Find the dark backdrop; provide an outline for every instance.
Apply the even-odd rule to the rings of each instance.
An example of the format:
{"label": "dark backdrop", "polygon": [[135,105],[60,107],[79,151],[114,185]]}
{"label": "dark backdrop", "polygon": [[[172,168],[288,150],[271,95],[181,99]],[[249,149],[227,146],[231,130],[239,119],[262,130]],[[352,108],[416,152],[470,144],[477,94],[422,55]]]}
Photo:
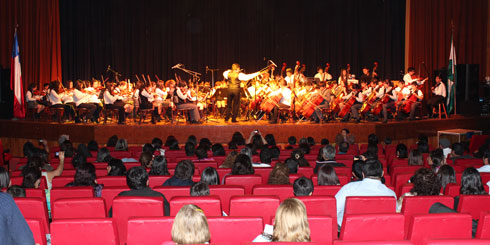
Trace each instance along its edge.
{"label": "dark backdrop", "polygon": [[[321,0],[299,1],[275,0],[221,1],[173,0],[169,1],[155,0],[60,0],[61,46],[63,79],[87,79],[105,74],[108,65],[130,79],[135,79],[134,74],[155,74],[164,79],[173,78],[171,67],[177,63],[183,63],[187,68],[204,74],[206,66],[219,69],[217,80],[222,78],[222,71],[229,68],[233,62],[237,62],[249,73],[266,66],[266,60],[271,59],[278,63],[286,62],[290,68],[297,59],[307,65],[306,76],[313,76],[318,65],[324,67],[326,62],[332,63],[331,72],[336,79],[342,67],[348,63],[352,64],[352,73],[359,75],[362,66],[372,67],[375,60],[380,63],[379,72],[382,77],[399,79],[404,60],[405,0]],[[209,73],[205,80],[210,80]]]}

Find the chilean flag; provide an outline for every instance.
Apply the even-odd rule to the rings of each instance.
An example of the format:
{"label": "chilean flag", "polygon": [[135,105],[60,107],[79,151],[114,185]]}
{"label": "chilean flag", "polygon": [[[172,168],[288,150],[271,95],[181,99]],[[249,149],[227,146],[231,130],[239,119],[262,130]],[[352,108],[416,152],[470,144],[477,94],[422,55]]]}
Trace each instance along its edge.
{"label": "chilean flag", "polygon": [[17,36],[17,32],[15,30],[14,37],[14,42],[12,54],[11,73],[11,88],[14,92],[14,99],[13,110],[15,118],[25,118],[25,110],[23,90],[22,84],[21,71],[21,67],[19,53],[19,48]]}

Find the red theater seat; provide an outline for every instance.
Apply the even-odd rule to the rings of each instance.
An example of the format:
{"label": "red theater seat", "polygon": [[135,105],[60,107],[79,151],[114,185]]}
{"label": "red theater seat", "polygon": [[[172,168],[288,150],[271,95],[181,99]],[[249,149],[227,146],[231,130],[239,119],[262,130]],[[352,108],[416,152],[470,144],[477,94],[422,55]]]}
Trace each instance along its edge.
{"label": "red theater seat", "polygon": [[481,212],[485,211],[486,212],[490,211],[490,195],[460,195],[457,210],[460,213],[468,213],[472,215],[473,219],[479,219]]}
{"label": "red theater seat", "polygon": [[311,167],[299,167],[297,173],[302,176],[304,176],[308,178],[312,178],[311,177],[313,174],[313,170],[315,170]]}
{"label": "red theater seat", "polygon": [[126,177],[124,176],[103,176],[97,178],[97,182],[98,184],[102,184],[105,186],[103,187],[119,186],[123,186],[123,187],[127,186]]}
{"label": "red theater seat", "polygon": [[490,240],[474,239],[432,239],[424,242],[424,245],[490,245]]}
{"label": "red theater seat", "polygon": [[68,198],[89,197],[94,197],[93,188],[90,186],[85,186],[81,187],[70,187],[52,188],[50,192],[50,200],[52,206],[53,202],[61,198]]}
{"label": "red theater seat", "polygon": [[477,230],[475,238],[482,239],[490,239],[490,212],[482,212],[479,219]]}
{"label": "red theater seat", "polygon": [[26,219],[26,221],[29,227],[33,234],[34,240],[36,244],[46,245],[47,244],[46,237],[46,232],[44,227],[39,219]]}
{"label": "red theater seat", "polygon": [[46,203],[43,199],[32,197],[34,198],[27,197],[22,198],[14,198],[16,204],[23,215],[25,219],[36,219],[40,221],[45,231],[49,234],[49,221],[47,208]]}
{"label": "red theater seat", "polygon": [[[225,175],[230,174],[231,174],[231,168],[218,168],[216,169],[220,178],[220,182],[222,181],[225,176]],[[223,184],[222,182],[221,184]]]}
{"label": "red theater seat", "polygon": [[102,190],[102,192],[101,197],[103,198],[105,202],[106,212],[107,216],[109,213],[109,211],[112,206],[113,200],[118,194],[124,191],[128,191],[129,189],[129,187],[104,187]]}
{"label": "red theater seat", "polygon": [[87,198],[62,198],[57,200],[53,202],[52,211],[52,219],[64,219],[87,218],[106,218],[106,210],[104,200],[103,198],[91,197]]}
{"label": "red theater seat", "polygon": [[459,196],[460,192],[460,190],[461,186],[455,183],[451,183],[447,184],[445,189],[444,191],[444,195],[450,196],[453,197]]}
{"label": "red theater seat", "polygon": [[313,216],[330,216],[332,219],[332,225],[331,225],[333,229],[332,236],[336,240],[338,231],[337,226],[337,222],[336,199],[331,196],[303,196],[301,197],[295,197],[300,200],[305,204],[307,212],[308,217]]}
{"label": "red theater seat", "polygon": [[270,221],[275,214],[276,210],[279,206],[281,200],[276,196],[235,196],[230,199],[230,216],[260,217],[262,217],[265,222]]}
{"label": "red theater seat", "polygon": [[221,203],[219,197],[215,196],[197,196],[195,197],[173,197],[170,201],[170,215],[175,216],[181,208],[185,205],[189,204],[193,204],[199,206],[204,212],[206,216],[221,216],[222,214]]}
{"label": "red theater seat", "polygon": [[403,240],[392,241],[385,240],[387,241],[342,241],[338,240],[340,241],[334,241],[333,245],[413,245],[413,243],[409,241]]}
{"label": "red theater seat", "polygon": [[[422,166],[395,166],[394,168],[393,166],[391,173],[392,179],[396,181],[395,176],[398,174],[403,173],[414,174],[417,169],[424,167]],[[386,171],[385,172],[386,174]]]}
{"label": "red theater seat", "polygon": [[[23,178],[23,176],[14,176],[16,177],[11,177],[10,180],[12,185],[17,185],[22,186]],[[47,189],[46,178],[41,178],[41,183],[40,181],[39,189],[43,189],[41,190]]]}
{"label": "red theater seat", "polygon": [[344,213],[344,216],[351,214],[370,214],[391,213],[396,213],[396,201],[394,197],[390,196],[350,196],[346,198]]}
{"label": "red theater seat", "polygon": [[207,167],[211,167],[216,169],[218,166],[217,162],[215,161],[194,161],[195,168],[199,170],[201,172]]}
{"label": "red theater seat", "polygon": [[[340,184],[340,185],[344,185],[348,183],[349,183],[350,179],[350,176],[339,174],[337,174]],[[317,175],[313,175],[311,179],[312,179],[314,185],[318,185],[318,177]]]}
{"label": "red theater seat", "polygon": [[127,226],[129,217],[142,217],[146,216],[153,217],[161,217],[164,215],[163,210],[163,198],[155,197],[139,197],[119,196],[113,199],[113,219],[116,225],[120,242],[123,244],[126,242],[127,234]]}
{"label": "red theater seat", "polygon": [[225,213],[229,214],[229,210],[230,198],[233,196],[237,196],[244,195],[245,191],[244,187],[240,186],[226,185],[212,185],[214,186],[209,186],[210,188],[210,193],[211,195],[215,195],[219,197],[221,201],[222,209]]}
{"label": "red theater seat", "polygon": [[281,202],[286,199],[290,197],[294,196],[293,190],[293,186],[291,185],[255,185],[253,189],[253,195],[275,195],[279,197],[281,201]]}
{"label": "red theater seat", "polygon": [[262,176],[257,174],[252,174],[254,175],[229,175],[225,177],[225,184],[228,185],[239,185],[244,187],[246,195],[247,194],[252,194],[252,190],[254,185],[262,184]]}
{"label": "red theater seat", "polygon": [[163,194],[167,200],[171,200],[173,197],[178,196],[190,196],[190,186],[158,186],[152,189]]}
{"label": "red theater seat", "polygon": [[52,187],[64,187],[69,183],[70,183],[74,181],[74,176],[57,176],[53,178],[52,183]]}
{"label": "red theater seat", "polygon": [[125,158],[131,158],[132,156],[131,152],[127,151],[111,151],[110,154],[112,157],[120,159]]}
{"label": "red theater seat", "polygon": [[149,176],[149,187],[153,188],[158,186],[162,186],[165,181],[172,177],[173,176],[167,175],[169,176]]}
{"label": "red theater seat", "polygon": [[394,183],[395,191],[397,196],[401,196],[402,186],[406,184],[407,184],[410,179],[414,174],[415,173],[399,173],[395,175],[393,181],[394,179]]}
{"label": "red theater seat", "polygon": [[90,244],[93,245],[119,245],[115,227],[112,220],[108,218],[103,219],[64,219],[56,220],[51,223],[51,241],[53,245],[63,244],[80,245]]}
{"label": "red theater seat", "polygon": [[447,196],[407,196],[403,198],[401,213],[405,215],[406,218],[405,223],[405,231],[407,235],[410,222],[413,215],[424,214],[429,214],[429,209],[434,203],[439,202],[443,204],[452,209],[454,205],[454,198]]}
{"label": "red theater seat", "polygon": [[138,245],[142,244],[149,245],[160,245],[164,242],[172,240],[171,235],[171,231],[173,223],[174,217],[138,217],[136,218],[129,218],[128,222],[128,226],[127,245]]}
{"label": "red theater seat", "polygon": [[326,196],[334,196],[338,193],[337,192],[343,187],[339,185],[337,186],[319,186],[315,185],[314,187],[313,196],[319,196],[317,195]]}
{"label": "red theater seat", "polygon": [[420,244],[424,241],[430,239],[471,239],[472,219],[470,215],[466,214],[448,213],[438,214],[415,215],[412,217],[407,236],[407,239],[416,244]]}
{"label": "red theater seat", "polygon": [[337,175],[341,175],[352,176],[352,169],[347,167],[334,167],[334,169]]}
{"label": "red theater seat", "polygon": [[[271,167],[261,167],[259,168],[254,168],[254,171],[255,175],[260,175],[262,178],[262,183],[260,184],[267,184],[269,177],[270,174],[273,168]],[[226,181],[225,179],[225,182],[227,185]]]}
{"label": "red theater seat", "polygon": [[299,174],[289,174],[289,181],[291,184],[294,183],[295,180],[301,177],[301,175]]}
{"label": "red theater seat", "polygon": [[[328,216],[308,216],[308,221],[310,229],[310,237],[312,242],[318,242],[322,244],[332,244],[332,241],[337,238],[337,235],[335,235],[325,231],[332,230],[333,228],[333,224],[334,220],[332,217]],[[335,225],[335,228],[337,228],[337,225]]]}
{"label": "red theater seat", "polygon": [[42,198],[45,202],[46,198],[46,193],[44,189],[32,188],[25,188],[26,196],[27,197],[35,197]]}
{"label": "red theater seat", "polygon": [[401,214],[357,214],[355,215],[345,215],[343,220],[339,239],[342,240],[358,241],[369,240],[404,240],[404,216]]}
{"label": "red theater seat", "polygon": [[209,228],[211,235],[211,244],[239,244],[245,241],[251,241],[259,235],[257,234],[261,234],[264,226],[262,218],[258,217],[208,217],[208,222]]}

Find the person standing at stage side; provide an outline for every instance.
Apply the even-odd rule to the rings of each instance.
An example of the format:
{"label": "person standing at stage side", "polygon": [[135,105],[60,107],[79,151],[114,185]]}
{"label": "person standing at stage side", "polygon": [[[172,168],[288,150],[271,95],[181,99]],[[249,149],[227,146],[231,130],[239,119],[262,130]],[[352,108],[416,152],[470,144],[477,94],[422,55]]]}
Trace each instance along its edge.
{"label": "person standing at stage side", "polygon": [[443,104],[445,100],[446,96],[446,87],[442,81],[442,80],[439,74],[435,79],[436,83],[432,89],[433,96],[429,99],[427,103],[429,115],[430,119],[433,115],[433,108],[439,104]]}
{"label": "person standing at stage side", "polygon": [[176,106],[177,109],[189,109],[190,111],[190,115],[191,123],[196,124],[203,123],[201,122],[200,121],[200,117],[197,105],[188,101],[191,99],[190,89],[189,91],[187,85],[185,82],[180,82],[175,90],[174,95],[174,102]]}
{"label": "person standing at stage side", "polygon": [[258,76],[261,72],[257,72],[250,74],[245,74],[240,71],[240,64],[234,63],[231,69],[227,70],[223,73],[224,78],[228,80],[228,86],[227,109],[225,119],[225,123],[232,117],[232,122],[237,122],[236,118],[237,118],[239,112],[240,100],[240,91],[241,93],[240,85],[240,81],[246,81]]}

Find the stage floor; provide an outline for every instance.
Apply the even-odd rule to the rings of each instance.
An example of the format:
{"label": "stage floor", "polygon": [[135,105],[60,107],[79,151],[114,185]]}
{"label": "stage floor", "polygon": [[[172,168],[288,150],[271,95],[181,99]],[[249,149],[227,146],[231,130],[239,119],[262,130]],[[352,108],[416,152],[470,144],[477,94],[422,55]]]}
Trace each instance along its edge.
{"label": "stage floor", "polygon": [[298,139],[310,136],[314,137],[317,142],[324,138],[334,141],[336,134],[344,128],[348,128],[356,137],[356,142],[367,142],[367,136],[372,133],[376,133],[381,141],[388,137],[394,140],[401,140],[415,138],[422,132],[430,136],[436,136],[438,130],[442,130],[458,128],[481,130],[488,134],[490,130],[490,117],[466,117],[457,115],[451,118],[442,120],[434,119],[429,119],[410,121],[392,121],[388,123],[374,122],[348,123],[332,122],[320,124],[311,124],[307,122],[269,124],[266,120],[256,121],[241,121],[237,123],[226,122],[222,119],[210,121],[200,125],[188,124],[183,122],[171,124],[162,122],[155,124],[145,123],[139,124],[128,120],[128,125],[118,125],[113,123],[85,124],[64,123],[22,120],[0,120],[0,138],[33,139],[46,139],[53,142],[62,134],[70,134],[72,142],[85,143],[93,139],[103,145],[109,137],[116,134],[121,138],[126,138],[130,144],[141,144],[149,142],[155,137],[165,138],[170,135],[177,137],[180,143],[184,143],[189,135],[194,135],[199,138],[206,137],[213,142],[228,143],[234,131],[239,131],[247,138],[253,130],[258,129],[263,135],[273,133],[278,143],[286,143],[289,136],[294,136]]}

